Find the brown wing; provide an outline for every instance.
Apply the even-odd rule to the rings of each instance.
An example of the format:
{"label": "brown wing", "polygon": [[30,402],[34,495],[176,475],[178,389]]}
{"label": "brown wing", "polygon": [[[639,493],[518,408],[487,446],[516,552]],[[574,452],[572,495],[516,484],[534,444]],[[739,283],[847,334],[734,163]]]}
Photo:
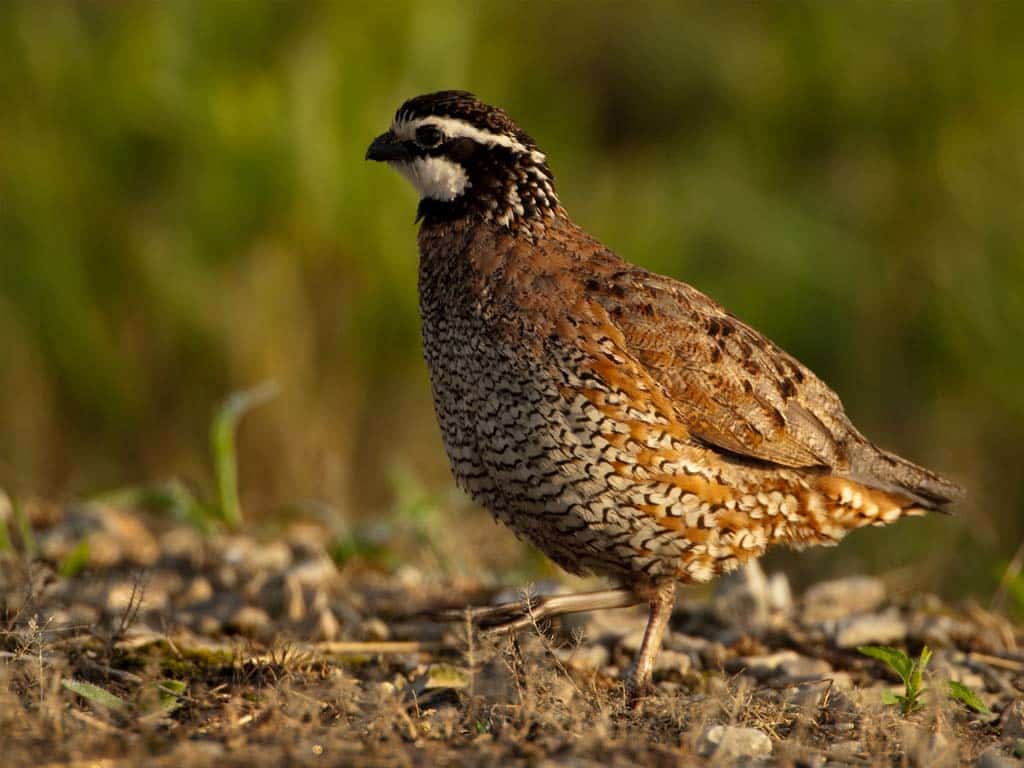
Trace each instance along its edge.
{"label": "brown wing", "polygon": [[879,489],[901,493],[926,507],[937,508],[962,495],[962,489],[939,475],[891,453],[879,449],[860,434],[846,416],[839,397],[802,364],[751,327],[726,312],[719,304],[689,285],[626,264],[608,251],[592,255],[584,284],[589,300],[599,302],[624,336],[628,350],[668,392],[680,417],[693,437],[741,456],[795,468],[821,467]]}
{"label": "brown wing", "polygon": [[586,281],[590,297],[601,304],[625,336],[629,351],[667,389],[690,433],[700,440],[737,454],[789,467],[825,466],[841,472],[849,469],[848,439],[860,437],[845,415],[839,398],[813,373],[758,332],[732,316],[713,300],[686,284],[636,268],[626,268]]}

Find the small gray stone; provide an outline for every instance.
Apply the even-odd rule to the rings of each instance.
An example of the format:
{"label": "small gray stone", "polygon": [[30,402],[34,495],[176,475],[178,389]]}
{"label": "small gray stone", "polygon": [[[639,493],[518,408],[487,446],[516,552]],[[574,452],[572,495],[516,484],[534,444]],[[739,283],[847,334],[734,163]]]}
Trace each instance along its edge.
{"label": "small gray stone", "polygon": [[796,679],[814,679],[830,677],[833,673],[833,669],[826,660],[797,655],[796,658],[784,660],[779,664],[779,669],[785,676]]}
{"label": "small gray stone", "polygon": [[852,614],[873,611],[883,603],[886,597],[886,589],[883,582],[874,578],[862,576],[855,576],[829,581],[821,582],[808,589],[802,600],[803,605],[802,618],[805,623],[815,623],[844,618]]}
{"label": "small gray stone", "polygon": [[837,647],[842,648],[853,648],[866,644],[888,644],[904,640],[907,634],[907,625],[897,610],[893,609],[882,613],[851,616],[836,622],[826,629]]}
{"label": "small gray stone", "polygon": [[204,603],[208,600],[213,599],[213,586],[207,578],[200,575],[188,583],[188,587],[181,597],[181,605],[192,605],[196,603]]}
{"label": "small gray stone", "polygon": [[787,614],[793,609],[793,595],[789,581],[785,573],[777,572],[768,577],[767,591],[769,610],[774,613]]}
{"label": "small gray stone", "polygon": [[812,747],[796,743],[786,742],[781,742],[776,757],[779,764],[801,768],[820,768],[828,762],[826,755]]}
{"label": "small gray stone", "polygon": [[245,559],[246,567],[254,571],[267,571],[278,573],[287,569],[292,564],[292,550],[285,541],[274,541],[263,545],[256,545],[249,550]]}
{"label": "small gray stone", "polygon": [[332,641],[337,640],[341,633],[341,627],[340,623],[330,608],[325,607],[318,612],[316,624],[312,634],[314,639],[324,641]]}
{"label": "small gray stone", "polygon": [[685,674],[691,669],[691,659],[687,654],[667,649],[661,649],[654,661],[652,672],[656,675],[661,674]]}
{"label": "small gray stone", "polygon": [[744,567],[719,579],[716,583],[711,605],[711,610],[717,619],[727,625],[747,631],[759,629],[767,623],[770,611],[770,599],[767,579],[757,560],[753,560]]}
{"label": "small gray stone", "polygon": [[322,556],[308,559],[296,564],[287,572],[286,579],[295,584],[306,587],[327,587],[338,574],[337,566],[328,556]]}
{"label": "small gray stone", "polygon": [[252,634],[260,632],[270,626],[271,622],[270,618],[266,612],[261,608],[253,606],[243,606],[235,612],[228,623],[229,626],[245,634]]}
{"label": "small gray stone", "polygon": [[556,650],[556,656],[564,663],[580,669],[599,670],[608,664],[610,655],[608,649],[603,645],[595,643]]}
{"label": "small gray stone", "polygon": [[423,720],[421,728],[431,739],[450,739],[456,730],[461,717],[460,711],[456,707],[448,705],[430,711]]}
{"label": "small gray stone", "polygon": [[846,740],[835,742],[828,747],[828,755],[832,760],[839,761],[850,762],[857,761],[864,752],[864,746],[862,742],[858,740]]}
{"label": "small gray stone", "polygon": [[772,743],[768,736],[756,728],[716,725],[707,729],[702,736],[701,754],[714,757],[716,762],[736,761],[746,759],[767,759],[772,754]]}
{"label": "small gray stone", "polygon": [[1005,738],[1017,738],[1024,737],[1024,699],[1018,698],[1006,706],[999,720],[999,724],[1002,734]]}
{"label": "small gray stone", "polygon": [[793,650],[782,650],[774,653],[760,655],[739,657],[728,664],[730,668],[744,669],[758,677],[769,677],[779,672],[783,663],[796,661],[799,657]]}
{"label": "small gray stone", "polygon": [[981,752],[975,764],[976,768],[1020,768],[1021,761],[1014,759],[1003,754],[1001,750],[997,746],[993,746]]}

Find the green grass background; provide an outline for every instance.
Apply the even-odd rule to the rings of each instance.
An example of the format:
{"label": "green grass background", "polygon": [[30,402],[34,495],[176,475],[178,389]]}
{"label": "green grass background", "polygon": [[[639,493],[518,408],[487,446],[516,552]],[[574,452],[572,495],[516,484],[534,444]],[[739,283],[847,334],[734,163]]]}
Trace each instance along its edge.
{"label": "green grass background", "polygon": [[273,378],[281,396],[246,418],[239,440],[242,504],[249,519],[272,520],[300,501],[349,524],[390,520],[405,500],[439,499],[427,538],[467,525],[491,525],[455,497],[431,409],[416,317],[414,193],[396,174],[363,161],[365,147],[409,95],[442,88],[467,88],[509,110],[549,153],[564,204],[578,221],[631,261],[694,283],[802,359],[837,389],[860,428],[881,444],[952,475],[970,490],[955,519],[936,518],[856,535],[836,553],[783,558],[794,574],[908,568],[930,590],[987,592],[1024,533],[1024,206],[1024,4],[914,2],[823,3],[267,2],[80,3],[7,0],[0,9],[0,486],[20,495],[79,498],[120,485],[178,477],[191,486],[210,487],[206,435],[214,408],[228,393]]}

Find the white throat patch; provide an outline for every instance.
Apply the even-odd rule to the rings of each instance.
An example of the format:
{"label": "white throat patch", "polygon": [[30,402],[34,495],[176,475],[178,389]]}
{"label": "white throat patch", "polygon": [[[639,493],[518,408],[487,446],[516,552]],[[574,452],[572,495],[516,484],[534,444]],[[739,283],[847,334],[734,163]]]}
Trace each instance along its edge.
{"label": "white throat patch", "polygon": [[446,158],[426,156],[403,162],[391,162],[392,166],[410,181],[422,199],[430,199],[448,202],[463,194],[470,184],[466,171],[460,164]]}

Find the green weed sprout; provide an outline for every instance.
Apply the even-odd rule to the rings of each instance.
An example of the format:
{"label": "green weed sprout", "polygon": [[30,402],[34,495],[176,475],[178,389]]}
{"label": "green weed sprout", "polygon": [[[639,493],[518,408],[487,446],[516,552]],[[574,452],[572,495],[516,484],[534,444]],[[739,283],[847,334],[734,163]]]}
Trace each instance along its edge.
{"label": "green weed sprout", "polygon": [[[887,691],[883,693],[883,704],[900,706],[901,714],[906,717],[921,709],[921,698],[925,691],[923,684],[924,672],[933,654],[927,646],[923,647],[919,657],[915,660],[899,649],[881,646],[858,646],[857,651],[864,655],[881,661],[899,677],[905,686],[903,695]],[[982,714],[990,714],[989,710],[982,700],[964,684],[954,681],[948,681],[947,696],[961,702],[971,709]]]}
{"label": "green weed sprout", "polygon": [[218,496],[218,509],[221,519],[233,530],[240,528],[242,521],[241,507],[239,503],[236,437],[238,423],[244,414],[277,396],[278,388],[274,382],[266,382],[254,388],[234,393],[227,398],[216,414],[211,425],[210,436]]}
{"label": "green weed sprout", "polygon": [[161,484],[142,486],[129,486],[93,497],[94,501],[154,509],[194,525],[198,530],[207,533],[220,521],[233,531],[239,529],[243,521],[239,498],[236,435],[240,420],[249,411],[277,396],[278,388],[274,382],[266,382],[253,388],[232,393],[216,411],[210,426],[210,443],[216,489],[216,496],[210,503],[198,498],[176,478]]}

